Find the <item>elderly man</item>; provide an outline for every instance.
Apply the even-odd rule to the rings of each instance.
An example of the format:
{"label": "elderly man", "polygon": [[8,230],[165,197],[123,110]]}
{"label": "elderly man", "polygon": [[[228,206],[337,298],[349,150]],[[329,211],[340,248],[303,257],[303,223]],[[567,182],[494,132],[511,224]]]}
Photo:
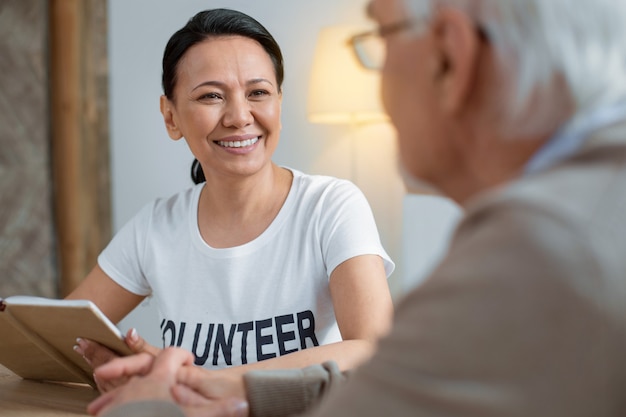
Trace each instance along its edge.
{"label": "elderly man", "polygon": [[[311,416],[503,416],[598,417],[623,415],[626,405],[626,122],[626,2],[611,0],[372,0],[368,10],[379,29],[352,39],[363,65],[382,70],[384,103],[398,134],[401,167],[410,188],[429,186],[454,199],[465,208],[465,216],[455,233],[447,256],[424,284],[407,295],[398,307],[392,331],[381,341],[374,357],[345,380],[331,364],[299,370],[251,373],[242,380],[219,381],[219,377],[185,365],[190,362],[185,352],[169,350],[154,361],[145,356],[113,362],[96,372],[102,378],[141,372],[126,386],[105,395],[91,406],[91,412],[115,412],[173,403],[155,402],[114,405],[140,399],[178,400],[187,415],[283,415],[301,410],[335,385],[313,408]],[[368,53],[370,43],[383,42],[387,49],[384,62]],[[164,394],[143,394],[135,389],[153,384]]]}

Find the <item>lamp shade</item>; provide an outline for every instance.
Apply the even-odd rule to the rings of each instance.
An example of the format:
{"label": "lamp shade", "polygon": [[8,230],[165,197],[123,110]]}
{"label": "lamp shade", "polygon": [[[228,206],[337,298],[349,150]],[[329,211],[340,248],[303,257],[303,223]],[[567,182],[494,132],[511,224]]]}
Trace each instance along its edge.
{"label": "lamp shade", "polygon": [[310,121],[314,123],[369,123],[386,121],[387,117],[380,102],[380,75],[378,71],[373,71],[363,68],[357,60],[348,42],[349,38],[356,33],[363,31],[363,27],[343,25],[323,28],[318,37],[309,87],[308,106],[308,116]]}

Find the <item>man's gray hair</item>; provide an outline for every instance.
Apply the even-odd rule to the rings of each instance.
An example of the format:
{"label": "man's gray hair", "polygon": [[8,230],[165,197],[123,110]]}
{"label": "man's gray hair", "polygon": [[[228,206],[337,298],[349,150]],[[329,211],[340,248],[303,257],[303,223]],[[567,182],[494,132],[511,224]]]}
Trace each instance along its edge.
{"label": "man's gray hair", "polygon": [[[438,6],[455,7],[465,12],[485,31],[497,57],[500,75],[511,89],[504,104],[507,110],[504,124],[514,129],[522,129],[529,133],[546,133],[550,116],[541,121],[541,115],[549,115],[566,100],[571,100],[577,112],[626,98],[626,1],[620,0],[404,0],[410,12],[420,18],[429,17]],[[554,85],[557,79],[565,86],[568,97]],[[533,121],[525,118],[531,113]]]}

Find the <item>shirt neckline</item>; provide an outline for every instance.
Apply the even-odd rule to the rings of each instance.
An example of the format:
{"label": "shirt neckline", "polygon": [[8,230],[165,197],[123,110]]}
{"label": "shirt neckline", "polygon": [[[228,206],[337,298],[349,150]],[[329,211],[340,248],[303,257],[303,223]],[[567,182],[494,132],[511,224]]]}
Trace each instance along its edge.
{"label": "shirt neckline", "polygon": [[299,171],[286,167],[282,167],[292,172],[293,177],[291,186],[286,199],[276,216],[266,229],[256,238],[241,245],[227,248],[215,248],[211,246],[202,238],[198,224],[198,216],[199,200],[204,184],[198,184],[194,190],[190,207],[189,223],[191,236],[196,247],[202,251],[214,257],[220,257],[225,258],[235,256],[240,256],[244,254],[253,252],[268,243],[282,227],[292,210],[291,209],[296,202],[296,197],[300,184],[299,179],[301,175]]}

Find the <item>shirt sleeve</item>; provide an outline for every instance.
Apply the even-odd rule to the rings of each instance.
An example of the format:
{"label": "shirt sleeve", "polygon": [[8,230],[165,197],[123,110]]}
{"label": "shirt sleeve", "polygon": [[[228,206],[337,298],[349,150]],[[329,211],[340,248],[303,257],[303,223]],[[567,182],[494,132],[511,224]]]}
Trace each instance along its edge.
{"label": "shirt sleeve", "polygon": [[98,266],[114,281],[125,289],[137,295],[145,296],[151,294],[151,288],[144,273],[143,264],[147,234],[150,228],[154,204],[151,203],[138,212],[135,216],[118,231],[110,242],[98,257]]}
{"label": "shirt sleeve", "polygon": [[329,276],[336,267],[343,262],[353,257],[363,255],[378,255],[383,259],[386,276],[390,276],[394,269],[395,265],[381,244],[379,233],[372,211],[366,198],[359,188],[349,181],[340,180],[332,186],[324,196],[323,209],[324,215],[320,217],[322,236],[323,253],[326,261]]}

